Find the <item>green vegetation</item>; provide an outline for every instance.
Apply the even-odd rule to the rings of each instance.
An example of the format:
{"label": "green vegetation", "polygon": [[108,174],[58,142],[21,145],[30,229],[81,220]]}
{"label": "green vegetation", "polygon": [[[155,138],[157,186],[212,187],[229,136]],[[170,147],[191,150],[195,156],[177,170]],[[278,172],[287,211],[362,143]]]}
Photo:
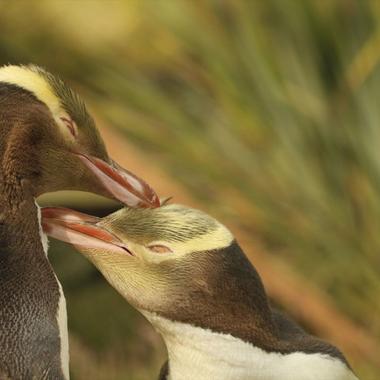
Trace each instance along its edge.
{"label": "green vegetation", "polygon": [[[91,101],[96,113],[124,132],[126,137],[142,148],[218,216],[255,235],[269,252],[287,261],[306,279],[331,296],[340,310],[373,337],[380,341],[380,71],[380,2],[367,0],[293,1],[206,0],[112,1],[46,1],[35,2],[0,2],[0,58],[2,62],[36,62],[72,80]],[[146,325],[105,283],[79,255],[70,254],[70,266],[65,261],[66,252],[56,254],[57,267],[67,291],[72,332],[90,352],[86,357],[90,363],[104,362],[104,368],[99,366],[99,379],[126,379],[126,372],[113,375],[111,368],[124,365],[123,372],[134,361],[132,379],[152,379],[157,372],[163,353],[152,354],[151,348],[160,346]],[[363,380],[376,379],[380,369],[362,361],[357,369]],[[73,367],[74,379],[83,379],[83,373]],[[143,329],[147,337],[143,343],[139,334]],[[123,339],[131,345],[121,348]],[[72,363],[83,366],[78,358]]]}

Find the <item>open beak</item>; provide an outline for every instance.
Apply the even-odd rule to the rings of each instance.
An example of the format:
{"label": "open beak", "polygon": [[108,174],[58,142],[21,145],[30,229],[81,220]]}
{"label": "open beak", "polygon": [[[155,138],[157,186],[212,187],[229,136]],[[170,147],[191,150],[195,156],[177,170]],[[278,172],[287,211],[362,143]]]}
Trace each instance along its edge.
{"label": "open beak", "polygon": [[55,207],[46,207],[41,209],[42,219],[42,226],[45,233],[50,236],[78,247],[97,249],[105,249],[125,253],[132,255],[127,246],[117,237],[102,227],[98,225],[100,218],[89,215],[65,208]]}
{"label": "open beak", "polygon": [[110,164],[98,158],[80,153],[75,153],[83,163],[97,178],[106,190],[115,198],[130,207],[155,208],[160,206],[160,201],[157,195],[151,187],[144,181],[112,161]]}

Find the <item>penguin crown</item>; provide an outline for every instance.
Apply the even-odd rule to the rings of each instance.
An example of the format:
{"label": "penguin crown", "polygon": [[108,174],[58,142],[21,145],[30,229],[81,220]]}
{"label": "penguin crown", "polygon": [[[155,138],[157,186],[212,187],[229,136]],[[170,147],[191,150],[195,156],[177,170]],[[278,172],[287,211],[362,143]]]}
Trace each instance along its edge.
{"label": "penguin crown", "polygon": [[98,225],[111,232],[123,241],[127,243],[133,243],[143,246],[156,253],[170,253],[175,256],[179,256],[194,252],[217,250],[229,246],[233,240],[233,236],[229,230],[215,219],[201,211],[180,205],[174,204],[170,204],[159,208],[149,209],[136,209],[124,208],[104,218]]}
{"label": "penguin crown", "polygon": [[40,101],[45,104],[50,111],[56,123],[60,128],[63,135],[68,138],[75,138],[78,132],[78,125],[82,128],[88,125],[92,128],[95,124],[87,111],[84,103],[75,92],[70,89],[59,77],[55,76],[39,66],[33,65],[8,65],[0,68],[0,82],[2,82],[17,86],[31,93]]}

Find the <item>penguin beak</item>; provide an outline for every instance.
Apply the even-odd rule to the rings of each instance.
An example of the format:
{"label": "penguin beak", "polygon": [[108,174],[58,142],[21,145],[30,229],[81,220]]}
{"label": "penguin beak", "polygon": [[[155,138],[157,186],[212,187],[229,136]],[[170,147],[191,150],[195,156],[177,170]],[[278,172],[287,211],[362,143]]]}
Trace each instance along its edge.
{"label": "penguin beak", "polygon": [[160,206],[160,201],[157,195],[151,187],[144,181],[112,161],[108,163],[98,158],[88,155],[80,153],[74,153],[82,162],[95,176],[101,183],[108,193],[118,200],[130,207],[155,208]]}
{"label": "penguin beak", "polygon": [[120,253],[132,255],[128,248],[120,239],[97,224],[102,219],[97,217],[92,216],[69,209],[56,207],[46,207],[41,209],[43,231],[48,235],[62,241],[67,242],[75,246],[92,249],[104,249],[118,252]]}

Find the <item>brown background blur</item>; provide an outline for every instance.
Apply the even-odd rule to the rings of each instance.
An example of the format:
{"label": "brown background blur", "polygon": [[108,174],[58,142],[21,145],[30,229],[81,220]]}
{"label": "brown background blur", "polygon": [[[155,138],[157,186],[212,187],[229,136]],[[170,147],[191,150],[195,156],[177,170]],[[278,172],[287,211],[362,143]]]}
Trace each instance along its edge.
{"label": "brown background blur", "polygon": [[[174,201],[199,207],[219,218],[232,229],[260,273],[275,304],[284,309],[310,331],[338,345],[363,380],[374,380],[380,378],[380,148],[380,33],[380,2],[361,0],[300,1],[284,0],[235,0],[25,1],[0,1],[0,63],[36,63],[63,77],[83,96],[95,116],[113,158],[148,180],[161,196],[174,195]],[[72,380],[154,380],[165,357],[164,347],[154,331],[105,281],[90,264],[63,243],[51,242],[50,257],[66,292],[69,316]],[[42,204],[61,204],[103,216],[119,206],[99,197],[76,193],[58,193],[43,197]]]}

